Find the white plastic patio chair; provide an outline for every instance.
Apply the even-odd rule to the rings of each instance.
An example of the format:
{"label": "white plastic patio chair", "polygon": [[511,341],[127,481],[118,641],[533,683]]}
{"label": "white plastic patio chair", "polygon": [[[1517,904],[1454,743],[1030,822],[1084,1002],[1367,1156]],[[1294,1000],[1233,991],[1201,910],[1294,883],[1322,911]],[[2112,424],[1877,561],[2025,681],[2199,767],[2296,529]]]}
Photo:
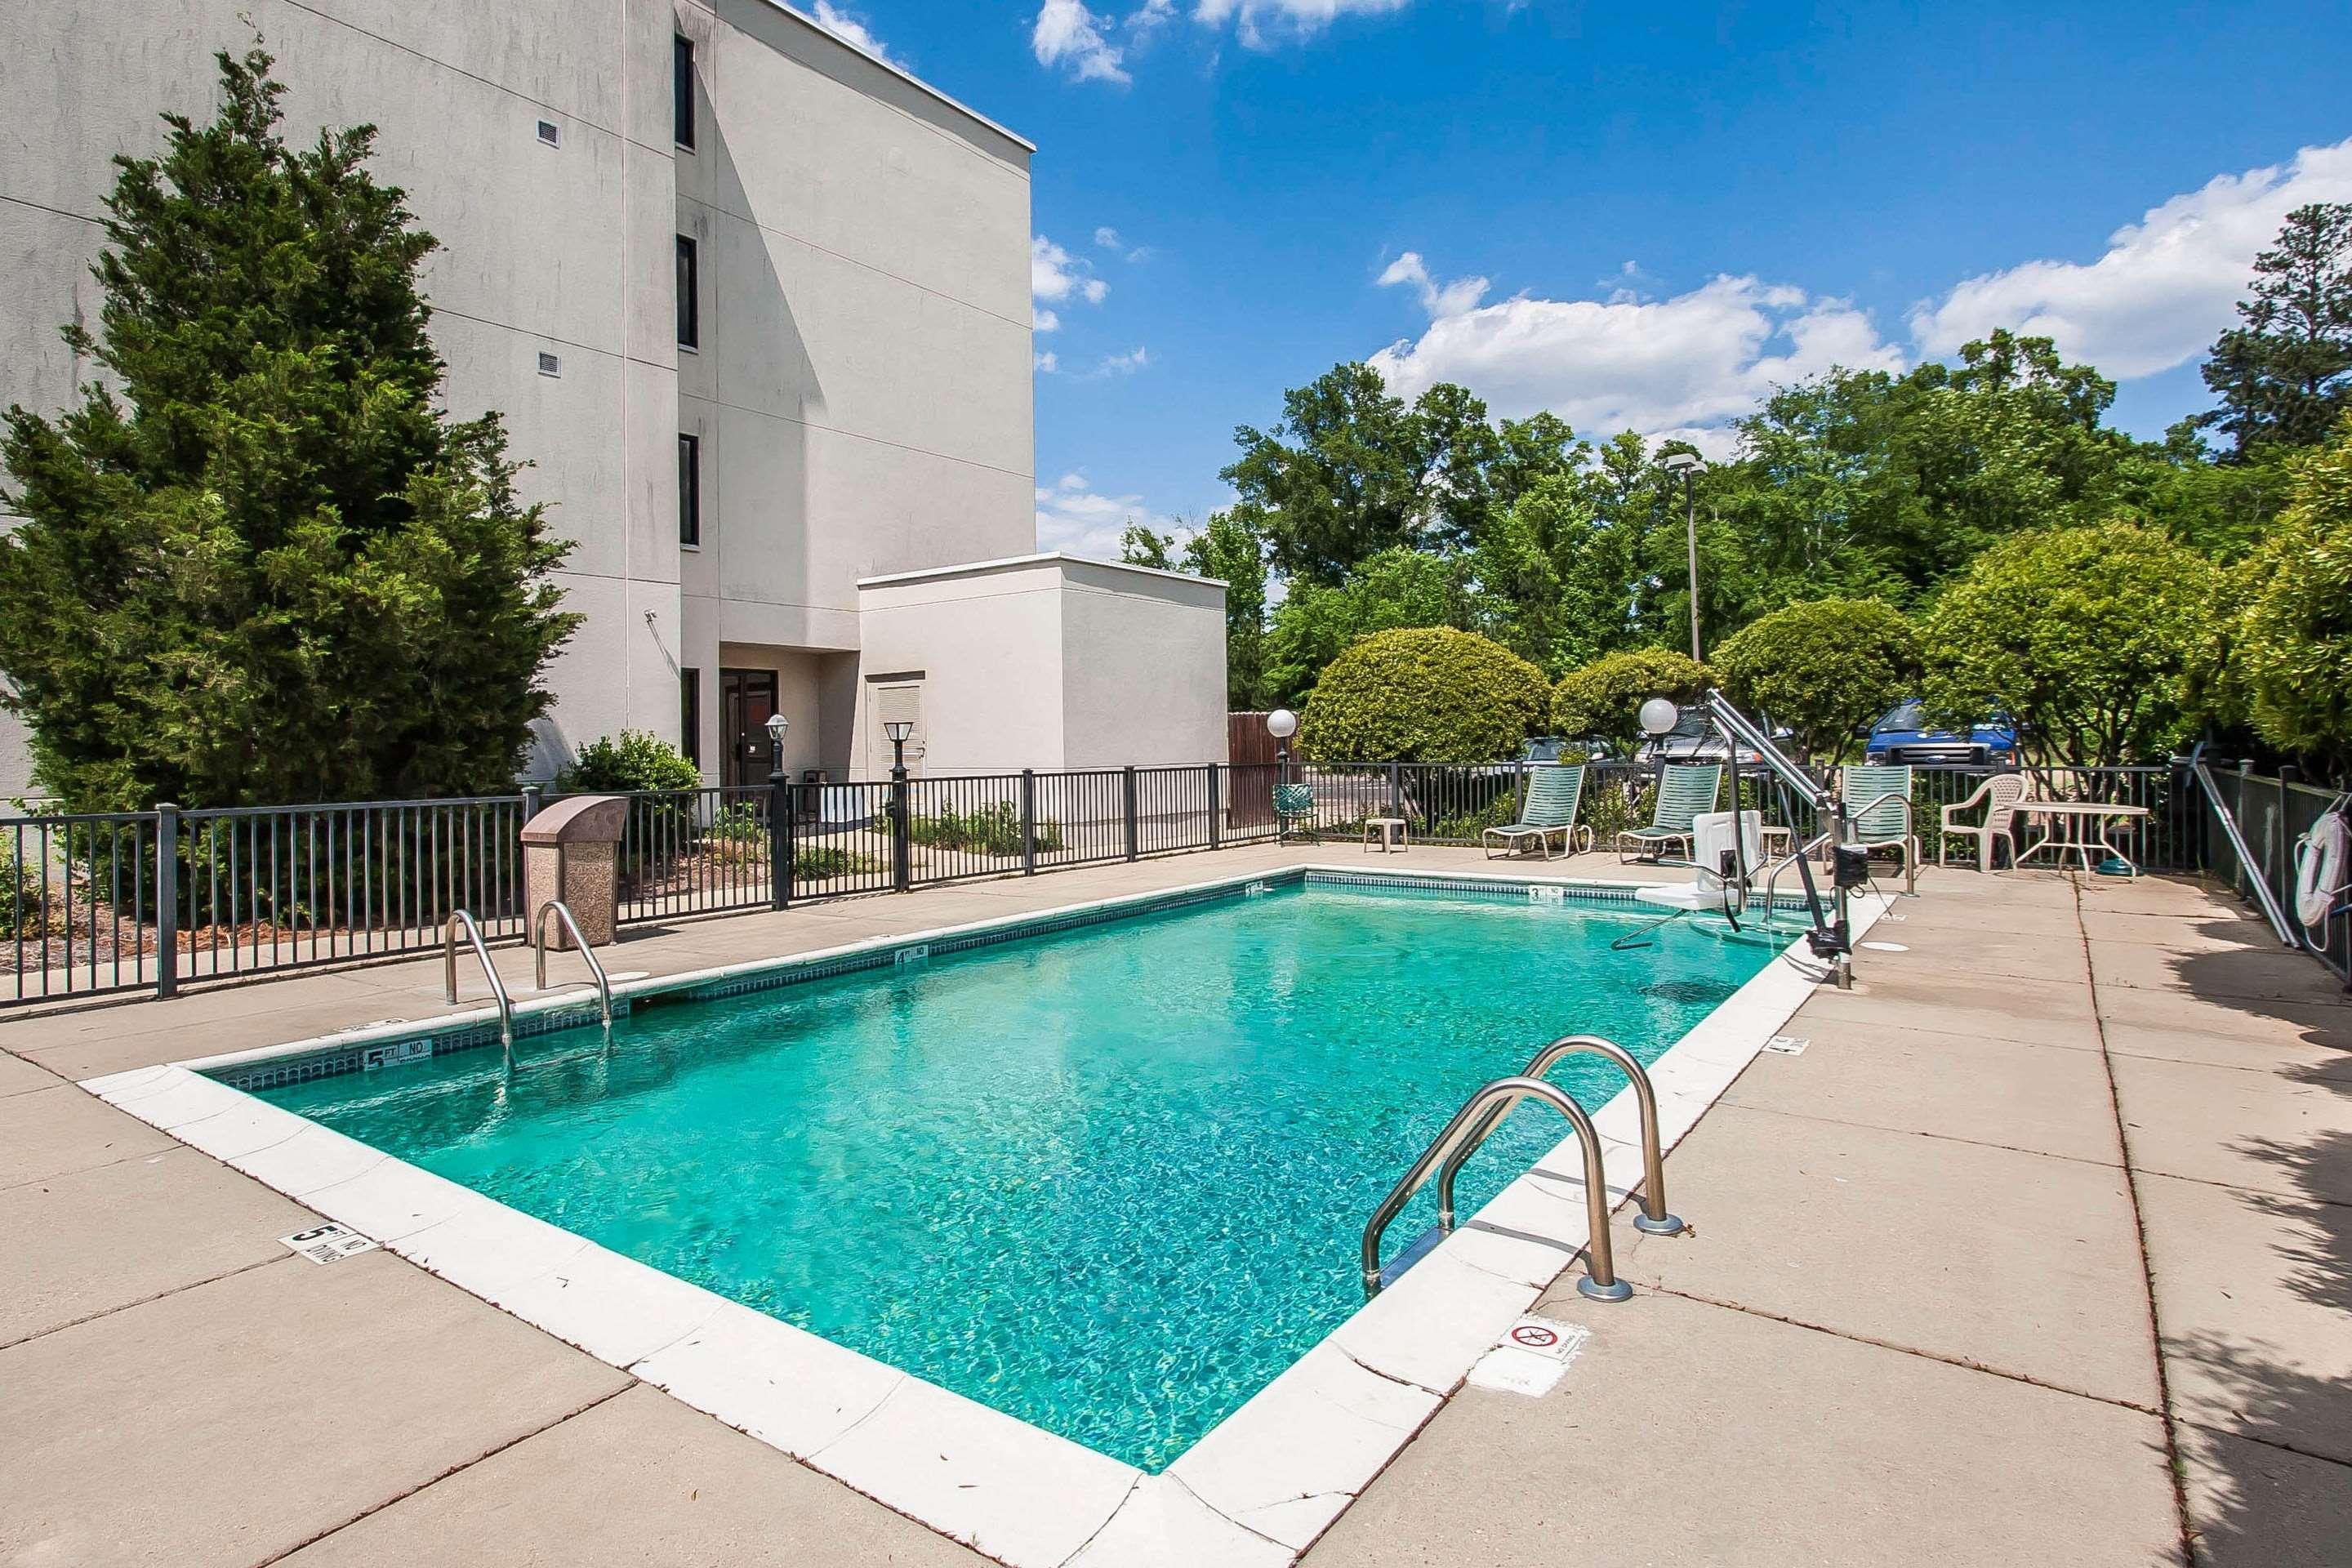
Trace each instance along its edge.
{"label": "white plastic patio chair", "polygon": [[[1988,776],[1968,797],[1941,808],[1937,865],[1945,865],[1949,838],[1955,836],[1970,836],[1978,838],[1979,869],[1990,873],[1993,868],[1993,842],[1996,837],[2008,837],[2013,865],[2018,848],[2014,827],[2018,805],[2027,795],[2028,779],[2021,772]],[[1981,803],[1986,812],[1981,824],[1970,824],[1958,818]]]}

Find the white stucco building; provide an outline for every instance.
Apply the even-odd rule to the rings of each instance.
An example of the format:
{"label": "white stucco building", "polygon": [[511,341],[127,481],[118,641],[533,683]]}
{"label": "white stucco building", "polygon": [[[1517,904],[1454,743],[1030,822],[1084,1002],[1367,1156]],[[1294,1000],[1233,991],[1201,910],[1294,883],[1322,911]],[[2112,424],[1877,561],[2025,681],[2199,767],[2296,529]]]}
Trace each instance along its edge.
{"label": "white stucco building", "polygon": [[[204,119],[215,104],[215,49],[244,50],[257,26],[287,86],[288,137],[362,121],[380,127],[377,177],[400,185],[440,246],[425,275],[453,413],[503,412],[529,497],[553,503],[552,524],[578,544],[559,579],[585,625],[550,674],[559,702],[528,772],[550,773],[576,742],[630,727],[684,743],[715,783],[766,778],[769,711],[790,718],[786,765],[863,777],[888,760],[871,735],[884,711],[914,719],[926,772],[1223,759],[1224,706],[1222,588],[1194,578],[1035,554],[1027,141],[771,0],[109,0],[0,6],[0,400],[54,412],[90,372],[58,340],[61,323],[96,321],[95,257],[113,153],[160,151],[165,107]],[[22,736],[0,716],[0,795],[26,788]]]}

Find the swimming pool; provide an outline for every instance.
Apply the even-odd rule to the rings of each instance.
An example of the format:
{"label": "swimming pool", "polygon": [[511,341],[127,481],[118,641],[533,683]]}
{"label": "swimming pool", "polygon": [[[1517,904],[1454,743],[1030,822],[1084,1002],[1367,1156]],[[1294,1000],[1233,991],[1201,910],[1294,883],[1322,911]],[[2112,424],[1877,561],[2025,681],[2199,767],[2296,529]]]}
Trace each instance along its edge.
{"label": "swimming pool", "polygon": [[[1651,1061],[1771,960],[1771,950],[1670,925],[1649,948],[1612,952],[1612,942],[1654,916],[1621,899],[1369,877],[1295,879],[1160,910],[735,995],[640,997],[604,1050],[593,1026],[521,1041],[529,1068],[509,1079],[495,1049],[440,1053],[389,1071],[341,1074],[262,1090],[275,1104],[603,1246],[1148,1471],[1162,1468],[1362,1306],[1355,1253],[1364,1218],[1469,1090],[1571,1029],[1603,1034]],[[1523,1108],[1465,1173],[1465,1213],[1559,1142],[1560,1124]],[[1594,1109],[1623,1087],[1601,1063],[1572,1059],[1553,1077]],[[1404,1239],[1429,1223],[1426,1194],[1391,1232]]]}

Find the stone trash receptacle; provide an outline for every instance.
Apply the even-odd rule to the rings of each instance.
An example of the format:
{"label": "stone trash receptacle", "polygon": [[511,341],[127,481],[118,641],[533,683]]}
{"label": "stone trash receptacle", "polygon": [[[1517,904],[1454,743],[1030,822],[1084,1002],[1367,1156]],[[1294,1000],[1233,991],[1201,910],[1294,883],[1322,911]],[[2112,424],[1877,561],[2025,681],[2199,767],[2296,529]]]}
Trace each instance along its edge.
{"label": "stone trash receptacle", "polygon": [[[569,907],[589,946],[604,946],[614,941],[617,919],[617,849],[626,821],[628,804],[626,797],[589,795],[565,798],[539,811],[520,829],[528,911],[536,914],[549,900],[559,900]],[[574,945],[559,919],[550,917],[551,943],[567,951]]]}

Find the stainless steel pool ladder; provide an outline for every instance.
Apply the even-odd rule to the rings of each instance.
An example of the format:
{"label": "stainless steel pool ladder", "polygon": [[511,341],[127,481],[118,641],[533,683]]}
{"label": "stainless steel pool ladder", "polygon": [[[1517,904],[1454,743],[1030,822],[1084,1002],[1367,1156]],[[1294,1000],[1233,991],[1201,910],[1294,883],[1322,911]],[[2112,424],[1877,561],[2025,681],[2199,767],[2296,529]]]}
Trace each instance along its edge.
{"label": "stainless steel pool ladder", "polygon": [[535,987],[543,993],[547,988],[547,916],[553,913],[568,931],[590,970],[599,996],[604,1028],[609,1039],[613,1018],[612,993],[606,973],[593,951],[567,904],[551,899],[542,903],[532,917],[532,933],[536,957]]}
{"label": "stainless steel pool ladder", "polygon": [[454,1003],[458,1000],[457,968],[457,935],[460,925],[480,963],[495,999],[499,1014],[501,1043],[508,1069],[512,1069],[514,1060],[511,1000],[489,956],[476,920],[467,910],[455,909],[445,925],[445,991],[447,1001]]}
{"label": "stainless steel pool ladder", "polygon": [[[1630,1081],[1638,1110],[1643,1168],[1642,1211],[1633,1220],[1634,1228],[1650,1235],[1676,1235],[1686,1229],[1685,1222],[1666,1210],[1659,1121],[1654,1087],[1642,1065],[1625,1048],[1601,1037],[1580,1034],[1564,1037],[1538,1051],[1518,1076],[1541,1080],[1557,1063],[1572,1054],[1598,1055],[1622,1069]],[[1460,1169],[1505,1116],[1509,1106],[1491,1107],[1441,1166],[1438,1183],[1439,1229],[1445,1233],[1454,1228],[1454,1183]]]}

